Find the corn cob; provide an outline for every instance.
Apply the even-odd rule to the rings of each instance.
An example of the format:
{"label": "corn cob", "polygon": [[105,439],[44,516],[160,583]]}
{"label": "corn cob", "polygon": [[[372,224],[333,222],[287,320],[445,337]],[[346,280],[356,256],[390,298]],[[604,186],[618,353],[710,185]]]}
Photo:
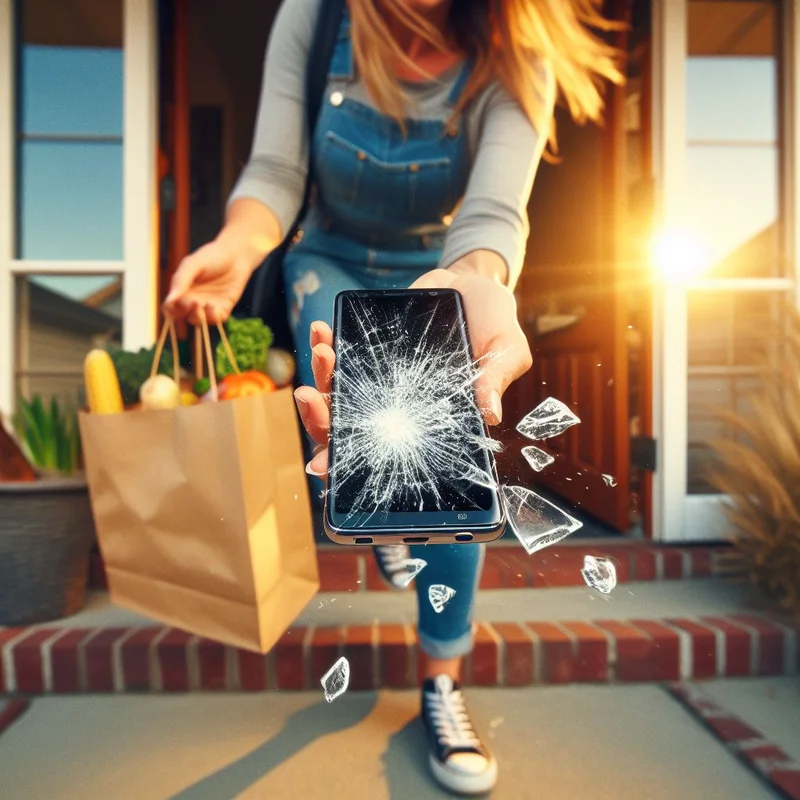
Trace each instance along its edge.
{"label": "corn cob", "polygon": [[93,349],[87,355],[84,362],[84,376],[88,405],[91,413],[104,414],[120,413],[124,409],[119,382],[113,362],[110,356],[104,349]]}

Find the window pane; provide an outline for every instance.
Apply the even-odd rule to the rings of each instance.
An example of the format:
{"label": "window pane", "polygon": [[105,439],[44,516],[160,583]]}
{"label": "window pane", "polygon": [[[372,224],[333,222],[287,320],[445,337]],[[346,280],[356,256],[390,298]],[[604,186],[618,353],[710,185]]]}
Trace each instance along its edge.
{"label": "window pane", "polygon": [[706,277],[772,277],[785,272],[779,233],[780,213],[778,66],[776,43],[778,8],[777,1],[743,2],[736,0],[689,0],[686,78],[686,216],[709,249],[714,263]]}
{"label": "window pane", "polygon": [[739,434],[721,420],[720,410],[724,409],[748,416],[750,395],[761,387],[762,372],[769,364],[780,363],[782,343],[781,325],[787,301],[786,292],[691,292],[688,298],[688,340],[689,360],[688,395],[688,492],[693,493],[712,491],[706,477],[715,456],[708,446],[713,440],[738,438]]}
{"label": "window pane", "polygon": [[46,401],[54,396],[63,402],[75,405],[85,403],[83,384],[83,359],[91,348],[110,342],[117,345],[121,343],[122,283],[120,277],[114,275],[92,276],[31,276],[17,279],[16,334],[16,375],[18,392],[29,399],[38,394]]}
{"label": "window pane", "polygon": [[695,292],[688,295],[688,362],[690,368],[749,367],[761,367],[768,358],[777,354],[779,328],[785,296],[781,293],[765,292]]}
{"label": "window pane", "polygon": [[687,62],[687,136],[689,141],[704,140],[719,141],[774,142],[777,137],[776,63],[774,58],[692,57]]}
{"label": "window pane", "polygon": [[691,494],[715,492],[708,480],[709,472],[714,466],[715,455],[709,445],[716,440],[737,438],[735,432],[720,420],[720,409],[728,409],[740,414],[747,414],[751,396],[761,388],[761,379],[756,375],[701,376],[690,375],[688,385],[689,414],[688,425],[688,471],[687,492]]}
{"label": "window pane", "polygon": [[19,129],[22,134],[71,134],[122,135],[123,108],[122,79],[122,49],[99,49],[40,46],[25,46],[21,54],[20,75],[20,112]]}
{"label": "window pane", "polygon": [[770,277],[776,274],[779,255],[777,230],[778,212],[778,153],[776,147],[756,147],[688,145],[686,155],[686,197],[688,218],[694,220],[714,256],[714,277]]}
{"label": "window pane", "polygon": [[25,259],[75,260],[79,259],[114,260],[122,258],[122,145],[113,143],[25,141],[21,145],[19,171],[20,183],[19,202],[20,216],[18,257]]}
{"label": "window pane", "polygon": [[122,0],[18,0],[20,40],[18,44],[17,88],[17,225],[16,257],[24,259],[85,260],[93,259],[114,260],[122,259],[122,155],[123,105]]}

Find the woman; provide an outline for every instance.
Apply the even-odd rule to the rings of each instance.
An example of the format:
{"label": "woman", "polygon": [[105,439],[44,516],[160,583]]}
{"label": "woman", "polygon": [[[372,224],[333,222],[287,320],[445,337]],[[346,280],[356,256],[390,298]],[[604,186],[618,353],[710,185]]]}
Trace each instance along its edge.
{"label": "woman", "polygon": [[[548,139],[554,144],[553,105],[558,88],[576,120],[598,120],[601,113],[600,79],[620,80],[612,50],[589,32],[589,27],[608,28],[589,0],[349,0],[329,72],[329,83],[313,142],[304,133],[304,69],[321,0],[284,0],[276,19],[268,48],[252,156],[229,202],[226,223],[216,240],[184,259],[175,275],[164,309],[176,316],[190,315],[201,305],[213,322],[228,317],[252,272],[281,240],[299,210],[309,159],[313,159],[317,196],[284,263],[288,300],[302,384],[295,394],[303,425],[320,447],[307,468],[312,475],[325,476],[329,414],[326,397],[334,362],[330,324],[335,293],[349,288],[452,287],[463,297],[475,357],[494,354],[476,387],[479,404],[489,425],[501,422],[503,391],[532,364],[528,343],[517,323],[513,289],[520,270],[528,231],[526,208],[535,172]],[[451,792],[487,792],[496,782],[497,764],[470,723],[458,683],[462,658],[472,647],[471,613],[483,555],[480,544],[419,548],[373,548],[384,578],[394,583],[405,557],[423,556],[428,565],[417,577],[420,646],[425,655],[421,715],[429,735],[431,768],[436,779]],[[429,585],[442,582],[457,591],[444,614],[435,614],[426,597]]]}

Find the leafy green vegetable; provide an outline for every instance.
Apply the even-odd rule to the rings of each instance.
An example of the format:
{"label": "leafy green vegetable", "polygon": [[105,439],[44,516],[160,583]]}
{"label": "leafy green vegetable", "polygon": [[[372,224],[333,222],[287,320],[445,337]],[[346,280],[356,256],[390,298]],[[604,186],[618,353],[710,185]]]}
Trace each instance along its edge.
{"label": "leafy green vegetable", "polygon": [[[123,401],[126,405],[138,403],[139,399],[139,392],[142,385],[149,376],[155,353],[155,347],[147,348],[142,348],[137,352],[133,352],[115,349],[109,351],[116,370],[120,385]],[[157,373],[173,375],[173,358],[171,352],[165,349],[162,353]]]}
{"label": "leafy green vegetable", "polygon": [[[226,330],[233,354],[241,371],[253,370],[266,371],[267,354],[273,339],[272,330],[259,318],[250,318],[238,319],[231,317],[226,324]],[[220,380],[233,372],[233,368],[228,359],[221,341],[216,347],[216,375]]]}
{"label": "leafy green vegetable", "polygon": [[208,377],[202,377],[197,380],[194,385],[193,388],[194,393],[200,397],[206,394],[210,389],[210,381]]}
{"label": "leafy green vegetable", "polygon": [[24,398],[19,398],[19,410],[13,423],[22,449],[31,464],[42,469],[69,475],[79,468],[81,456],[79,431],[76,412],[73,408],[62,409],[56,398],[52,398],[48,408],[39,394],[34,396],[30,402]]}

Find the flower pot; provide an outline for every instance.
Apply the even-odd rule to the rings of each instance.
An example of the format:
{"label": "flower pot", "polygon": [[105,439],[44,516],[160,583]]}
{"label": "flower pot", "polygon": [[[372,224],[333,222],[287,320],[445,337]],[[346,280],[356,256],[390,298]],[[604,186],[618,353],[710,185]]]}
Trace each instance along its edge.
{"label": "flower pot", "polygon": [[31,483],[0,483],[0,625],[7,626],[35,624],[71,615],[80,610],[85,602],[89,555],[94,536],[94,525],[86,482],[81,478],[44,477]]}

